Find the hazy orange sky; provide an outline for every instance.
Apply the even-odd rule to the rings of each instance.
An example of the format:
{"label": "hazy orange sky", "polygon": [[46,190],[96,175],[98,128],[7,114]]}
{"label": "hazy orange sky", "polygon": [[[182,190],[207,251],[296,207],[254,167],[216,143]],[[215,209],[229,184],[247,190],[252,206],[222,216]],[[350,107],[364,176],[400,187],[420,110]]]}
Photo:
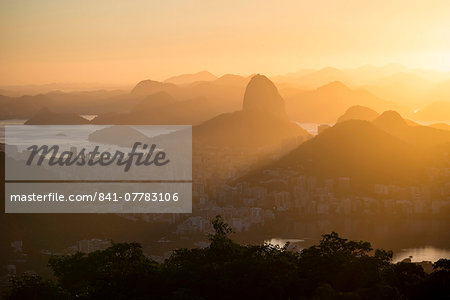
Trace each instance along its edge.
{"label": "hazy orange sky", "polygon": [[138,0],[118,1],[103,0],[89,1],[82,0],[72,1],[19,1],[1,0],[0,5],[0,34],[1,38],[0,59],[0,85],[63,82],[133,83],[146,78],[160,80],[172,75],[208,70],[218,75],[226,73],[249,74],[253,73],[278,74],[305,68],[317,68],[326,66],[353,67],[369,63],[379,65],[393,62],[417,67],[450,71],[450,5],[449,1],[359,1],[279,1],[270,0],[248,1],[142,1]]}

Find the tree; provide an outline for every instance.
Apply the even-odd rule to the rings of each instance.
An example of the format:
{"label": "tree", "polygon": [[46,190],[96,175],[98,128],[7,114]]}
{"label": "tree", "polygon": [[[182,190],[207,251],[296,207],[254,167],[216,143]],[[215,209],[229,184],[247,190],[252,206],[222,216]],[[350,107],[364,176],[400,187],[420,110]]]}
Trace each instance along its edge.
{"label": "tree", "polygon": [[152,280],[152,272],[157,268],[157,264],[144,256],[141,245],[135,243],[113,243],[112,246],[102,251],[97,251],[87,254],[79,252],[73,255],[61,256],[54,256],[50,258],[49,264],[58,280],[58,284],[76,298],[87,299],[102,299],[111,297],[115,299],[125,299],[141,292],[147,288],[147,281]]}
{"label": "tree", "polygon": [[335,232],[324,235],[318,245],[314,245],[299,252],[289,250],[288,243],[283,247],[269,244],[257,245],[240,245],[230,238],[233,229],[218,215],[212,222],[214,232],[206,236],[211,244],[206,248],[178,249],[163,263],[158,264],[145,256],[140,245],[136,243],[114,243],[106,250],[70,255],[50,257],[49,265],[53,271],[57,281],[53,282],[34,275],[26,274],[21,277],[13,277],[7,299],[217,299],[371,299],[444,299],[450,295],[450,275],[449,260],[440,260],[434,264],[435,271],[427,275],[420,266],[413,263],[391,263],[392,251],[373,250],[370,243],[362,241],[352,241],[341,237]]}
{"label": "tree", "polygon": [[49,299],[47,300],[67,299],[69,295],[67,294],[61,289],[53,282],[49,280],[43,280],[39,275],[28,273],[24,273],[23,275],[18,277],[14,276],[10,279],[10,285],[8,290],[5,296],[6,299],[17,300],[27,299],[32,300]]}

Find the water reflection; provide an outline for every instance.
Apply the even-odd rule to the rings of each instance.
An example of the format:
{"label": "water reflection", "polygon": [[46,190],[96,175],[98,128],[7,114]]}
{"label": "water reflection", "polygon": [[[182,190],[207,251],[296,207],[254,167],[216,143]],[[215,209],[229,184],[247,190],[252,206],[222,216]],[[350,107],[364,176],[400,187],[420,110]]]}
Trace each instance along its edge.
{"label": "water reflection", "polygon": [[371,242],[373,248],[380,248],[394,251],[393,262],[398,262],[412,255],[412,261],[417,262],[426,261],[430,261],[434,262],[441,258],[450,258],[450,223],[447,219],[419,218],[397,218],[391,219],[373,218],[369,218],[350,219],[318,218],[293,222],[281,230],[278,234],[264,238],[264,241],[272,243],[281,247],[288,241],[293,244],[298,248],[303,249],[319,243],[322,234],[329,233],[333,231],[337,232],[341,237],[353,240],[359,240]]}
{"label": "water reflection", "polygon": [[417,248],[402,249],[395,253],[393,259],[393,263],[398,262],[410,257],[412,262],[416,262],[429,261],[434,262],[442,258],[450,258],[450,250],[448,249],[437,248],[432,246],[425,246],[427,247]]}
{"label": "water reflection", "polygon": [[[435,262],[441,258],[445,258],[450,259],[450,249],[446,249],[429,246],[419,248],[415,248],[401,249],[395,252],[392,261],[394,264],[410,257],[412,262],[417,262],[428,261]],[[278,238],[273,238],[264,241],[268,243],[282,247],[288,242],[298,250],[306,248],[305,240],[300,239]]]}
{"label": "water reflection", "polygon": [[275,245],[279,245],[277,246],[282,247],[288,242],[292,244],[299,244],[303,242],[305,242],[305,240],[299,239],[291,239],[275,238],[271,238],[273,239],[266,240],[263,242],[268,243]]}

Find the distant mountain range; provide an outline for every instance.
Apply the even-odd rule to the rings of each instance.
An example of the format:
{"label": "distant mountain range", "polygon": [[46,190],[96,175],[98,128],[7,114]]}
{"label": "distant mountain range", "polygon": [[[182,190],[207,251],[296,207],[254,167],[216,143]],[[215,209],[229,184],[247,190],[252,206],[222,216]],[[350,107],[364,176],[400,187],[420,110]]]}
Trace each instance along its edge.
{"label": "distant mountain range", "polygon": [[331,82],[315,90],[303,92],[291,97],[286,100],[286,104],[289,117],[300,122],[323,123],[332,123],[350,107],[356,105],[370,107],[375,110],[382,111],[390,109],[404,111],[408,114],[413,113],[408,108],[400,106],[392,102],[387,101],[377,97],[363,89],[352,89],[348,87],[341,82]]}
{"label": "distant mountain range", "polygon": [[[194,143],[204,145],[220,147],[241,147],[245,148],[279,146],[285,143],[296,145],[308,139],[312,136],[297,124],[289,119],[286,113],[285,103],[274,84],[267,77],[260,75],[255,75],[250,80],[240,101],[242,109],[228,113],[224,113],[217,106],[215,101],[203,97],[199,97],[183,101],[177,100],[167,92],[178,87],[169,83],[159,83],[151,81],[142,81],[132,90],[131,95],[139,95],[140,101],[133,97],[127,100],[130,104],[135,103],[128,112],[120,113],[110,112],[101,114],[89,123],[94,124],[117,124],[121,125],[152,124],[192,124]],[[89,122],[75,114],[61,112],[57,113],[45,107],[29,120],[26,124],[85,124]],[[154,94],[146,95],[150,92]]]}
{"label": "distant mountain range", "polygon": [[96,114],[107,111],[116,105],[116,101],[126,95],[123,91],[97,91],[77,92],[65,93],[56,91],[32,96],[27,95],[18,97],[0,96],[0,104],[3,108],[0,111],[0,119],[28,119],[35,115],[40,109],[47,108],[56,113],[91,114]]}
{"label": "distant mountain range", "polygon": [[[174,84],[147,80],[139,82],[130,92],[116,91],[103,91],[70,93],[54,92],[32,96],[11,97],[0,95],[0,104],[3,108],[0,112],[0,119],[29,119],[42,108],[47,108],[56,113],[69,113],[99,115],[123,114],[131,111],[140,102],[150,97],[160,104],[159,96],[151,96],[163,92],[179,102],[195,100],[190,107],[202,105],[196,101],[201,98],[202,102],[206,103],[206,107],[199,107],[200,111],[212,111],[205,116],[198,116],[192,115],[193,124],[198,123],[220,113],[234,111],[240,109],[246,84],[251,79],[233,75],[225,75],[212,82],[198,82],[185,86],[178,86]],[[165,125],[172,120],[170,116],[164,121]],[[160,114],[160,118],[164,119],[164,114]],[[169,106],[165,111],[170,111]],[[106,120],[103,115],[101,119]]]}
{"label": "distant mountain range", "polygon": [[352,106],[346,110],[344,114],[338,118],[336,123],[338,123],[350,120],[359,120],[372,121],[376,119],[379,115],[376,111],[370,108],[364,106],[357,105],[353,106]]}
{"label": "distant mountain range", "polygon": [[168,83],[172,83],[178,85],[185,85],[190,84],[196,82],[200,82],[207,81],[205,82],[213,81],[217,79],[217,77],[211,73],[207,71],[203,71],[193,74],[184,74],[168,78],[168,79],[164,80],[164,82]]}
{"label": "distant mountain range", "polygon": [[[177,113],[175,102],[179,102],[179,110],[191,107],[188,111],[191,116],[179,119],[175,123],[186,123],[199,124],[218,114],[240,110],[245,89],[252,76],[244,76],[229,74],[218,77],[206,70],[197,73],[174,76],[163,81],[143,80],[129,91],[119,90],[91,90],[95,85],[84,85],[88,90],[84,92],[73,91],[78,85],[55,84],[42,86],[2,87],[0,98],[1,111],[0,119],[29,119],[41,109],[46,108],[55,113],[70,113],[84,115],[100,115],[96,122],[100,123],[127,120],[125,116],[135,110],[137,105],[141,105],[142,111],[159,107],[157,112],[150,114],[148,118],[139,117],[139,123],[147,123],[172,122],[181,115]],[[378,67],[369,65],[353,69],[340,69],[329,67],[318,70],[302,70],[284,75],[274,76],[274,81],[285,101],[288,117],[295,121],[306,123],[334,123],[349,107],[358,105],[368,107],[376,111],[395,110],[407,118],[420,121],[438,121],[447,123],[450,113],[450,73],[408,69],[403,66],[394,64]],[[170,96],[174,100],[165,102],[167,97],[160,93]],[[30,94],[17,97],[21,92]],[[64,92],[51,90],[61,88]],[[194,110],[192,106],[202,106]],[[40,90],[40,94],[31,94]]]}

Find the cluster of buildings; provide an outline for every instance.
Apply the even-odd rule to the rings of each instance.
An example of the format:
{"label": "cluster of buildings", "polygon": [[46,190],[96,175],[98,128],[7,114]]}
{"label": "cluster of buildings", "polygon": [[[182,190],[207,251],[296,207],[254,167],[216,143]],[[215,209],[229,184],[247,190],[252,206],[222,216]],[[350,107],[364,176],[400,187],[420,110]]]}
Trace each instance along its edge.
{"label": "cluster of buildings", "polygon": [[[351,177],[343,177],[322,179],[317,176],[302,175],[293,170],[282,168],[263,171],[262,176],[235,181],[236,176],[216,176],[207,181],[200,178],[194,178],[193,189],[194,212],[191,216],[178,220],[177,234],[181,235],[198,232],[207,232],[211,230],[209,222],[216,215],[222,215],[225,219],[237,232],[250,230],[251,226],[260,226],[279,217],[289,215],[298,217],[315,216],[354,216],[377,215],[422,216],[444,216],[450,214],[450,169],[436,170],[430,170],[430,181],[417,185],[373,184],[364,189],[355,189]],[[215,159],[215,165],[223,165],[220,159]]]}
{"label": "cluster of buildings", "polygon": [[97,238],[93,238],[91,239],[76,241],[78,242],[74,245],[70,246],[63,250],[63,254],[73,254],[78,252],[89,253],[100,250],[104,250],[110,246],[111,246],[111,241]]}
{"label": "cluster of buildings", "polygon": [[90,253],[99,250],[104,250],[110,246],[111,246],[111,241],[97,238],[91,238],[93,239],[81,240],[76,242],[76,244],[63,249],[61,253],[55,253],[49,250],[43,249],[39,252],[42,254],[47,255],[70,255],[74,254],[78,252],[86,253]]}

